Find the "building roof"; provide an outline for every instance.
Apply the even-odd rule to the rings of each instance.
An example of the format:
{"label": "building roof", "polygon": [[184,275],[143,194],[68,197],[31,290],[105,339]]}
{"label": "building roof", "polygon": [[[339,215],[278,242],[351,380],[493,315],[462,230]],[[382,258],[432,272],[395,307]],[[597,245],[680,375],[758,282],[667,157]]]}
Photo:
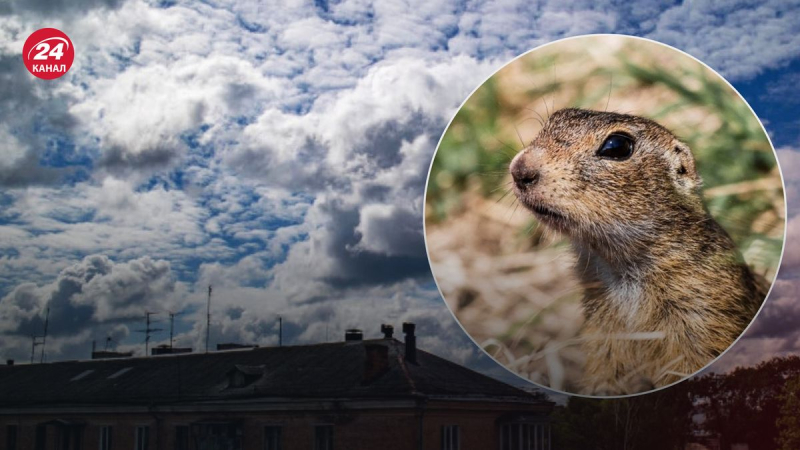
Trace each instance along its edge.
{"label": "building roof", "polygon": [[205,353],[81,361],[70,361],[28,365],[0,366],[0,404],[6,407],[76,405],[146,405],[175,404],[232,399],[286,398],[329,399],[409,398],[448,398],[468,400],[492,400],[540,402],[540,397],[481,374],[422,350],[417,350],[416,363],[404,359],[404,344],[394,339],[376,339],[300,346],[268,347]]}

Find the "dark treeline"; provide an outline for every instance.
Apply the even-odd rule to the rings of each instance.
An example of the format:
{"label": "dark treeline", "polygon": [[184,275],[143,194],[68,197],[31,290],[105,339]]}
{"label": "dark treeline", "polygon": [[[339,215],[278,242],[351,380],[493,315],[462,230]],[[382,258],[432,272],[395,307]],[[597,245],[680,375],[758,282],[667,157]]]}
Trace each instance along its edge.
{"label": "dark treeline", "polygon": [[754,367],[738,368],[727,374],[709,374],[693,378],[666,389],[650,394],[628,398],[602,400],[571,397],[566,406],[557,408],[554,414],[553,432],[554,436],[553,448],[572,450],[684,449],[691,442],[701,443],[708,439],[717,440],[721,449],[728,450],[734,444],[747,444],[750,450],[800,449],[800,356],[775,357]]}

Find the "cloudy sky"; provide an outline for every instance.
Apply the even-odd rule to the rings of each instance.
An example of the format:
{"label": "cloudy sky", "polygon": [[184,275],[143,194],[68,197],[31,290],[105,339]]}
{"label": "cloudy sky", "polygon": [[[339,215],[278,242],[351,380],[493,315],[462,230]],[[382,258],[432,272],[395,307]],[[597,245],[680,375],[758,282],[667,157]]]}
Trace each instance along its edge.
{"label": "cloudy sky", "polygon": [[[789,240],[797,245],[800,229],[798,102],[800,78],[800,4],[778,0],[618,2],[585,0],[421,1],[389,2],[347,1],[11,0],[0,5],[0,359],[29,360],[32,334],[42,334],[45,307],[51,308],[46,360],[87,358],[94,339],[101,348],[110,336],[117,348],[143,352],[143,313],[152,310],[158,327],[167,328],[167,311],[181,312],[176,319],[177,344],[203,348],[206,289],[213,284],[211,342],[277,343],[277,316],[283,316],[285,343],[303,343],[342,339],[344,328],[363,328],[368,338],[378,336],[380,322],[417,321],[421,347],[485,370],[498,370],[463,334],[438,295],[427,265],[421,226],[424,182],[436,142],[456,108],[475,86],[512,57],[553,39],[588,33],[611,32],[643,36],[669,43],[703,60],[728,78],[751,103],[771,134],[787,179],[790,211]],[[749,364],[774,354],[800,351],[800,332],[794,324],[800,316],[800,249],[789,244],[778,283],[760,321],[718,365]],[[67,76],[54,81],[38,80],[27,72],[19,55],[29,33],[44,27],[57,27],[69,35],[76,48],[76,60]],[[154,335],[154,344],[168,338],[164,332]]]}

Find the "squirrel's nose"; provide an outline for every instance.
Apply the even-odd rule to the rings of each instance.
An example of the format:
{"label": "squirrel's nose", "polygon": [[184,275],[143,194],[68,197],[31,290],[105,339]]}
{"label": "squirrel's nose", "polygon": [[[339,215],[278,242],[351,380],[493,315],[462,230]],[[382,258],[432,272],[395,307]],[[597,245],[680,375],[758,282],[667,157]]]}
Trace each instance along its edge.
{"label": "squirrel's nose", "polygon": [[539,171],[524,163],[523,158],[517,158],[513,163],[510,169],[510,172],[514,182],[519,189],[525,189],[534,186],[539,181],[540,177]]}

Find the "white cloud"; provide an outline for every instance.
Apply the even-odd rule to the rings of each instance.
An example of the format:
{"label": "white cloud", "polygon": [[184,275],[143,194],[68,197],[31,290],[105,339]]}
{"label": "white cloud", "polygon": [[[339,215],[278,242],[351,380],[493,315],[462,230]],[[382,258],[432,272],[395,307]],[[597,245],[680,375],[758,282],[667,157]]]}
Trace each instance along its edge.
{"label": "white cloud", "polygon": [[100,163],[112,170],[160,168],[169,165],[188,151],[181,135],[205,124],[212,128],[207,133],[212,134],[229,126],[228,122],[239,116],[251,116],[280,92],[289,89],[287,82],[262,77],[250,63],[234,57],[225,56],[207,57],[187,56],[168,65],[154,65],[130,68],[113,79],[99,80],[93,84],[94,96],[73,107],[72,112],[81,119],[91,135],[99,139],[98,145],[104,150]]}
{"label": "white cloud", "polygon": [[354,248],[392,256],[401,255],[418,255],[423,251],[422,244],[423,238],[419,223],[421,214],[419,210],[410,210],[403,207],[386,204],[369,204],[362,206],[360,211],[359,224],[354,230],[361,235],[360,241]]}
{"label": "white cloud", "polygon": [[[140,255],[165,253],[169,250],[204,243],[207,239],[198,226],[206,214],[185,192],[158,188],[137,193],[129,182],[108,177],[98,186],[79,185],[71,189],[30,188],[17,194],[14,205],[5,212],[17,217],[17,223],[27,224],[19,228],[35,233],[20,247],[27,245],[56,249],[66,252],[78,251],[88,253],[111,251]],[[87,216],[92,220],[77,218]]]}
{"label": "white cloud", "polygon": [[[168,262],[155,260],[145,257],[122,263],[115,263],[104,255],[92,255],[62,270],[54,281],[43,285],[24,283],[18,285],[0,300],[0,332],[7,336],[15,336],[17,340],[28,339],[32,334],[41,335],[44,331],[43,322],[49,308],[48,339],[52,346],[49,354],[58,354],[58,347],[74,343],[85,343],[89,337],[115,330],[120,321],[130,322],[148,310],[161,312],[170,309],[178,310],[183,306],[186,293],[185,286],[175,280]],[[4,346],[1,351],[4,357],[20,357],[24,349]]]}

